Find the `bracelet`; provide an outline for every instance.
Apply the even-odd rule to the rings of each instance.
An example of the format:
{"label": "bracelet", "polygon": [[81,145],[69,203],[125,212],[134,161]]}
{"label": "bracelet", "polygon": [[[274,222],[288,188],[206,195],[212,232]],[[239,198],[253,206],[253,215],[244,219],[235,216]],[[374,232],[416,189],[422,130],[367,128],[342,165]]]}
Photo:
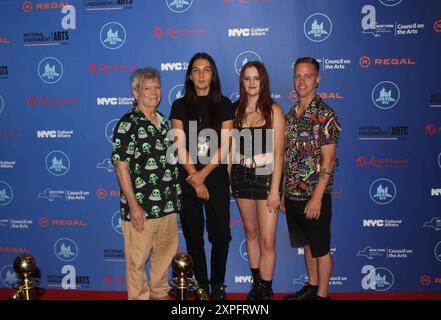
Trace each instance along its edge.
{"label": "bracelet", "polygon": [[323,176],[327,175],[331,177],[332,173],[333,172],[328,172],[323,169],[320,173],[319,176],[321,177],[325,177]]}

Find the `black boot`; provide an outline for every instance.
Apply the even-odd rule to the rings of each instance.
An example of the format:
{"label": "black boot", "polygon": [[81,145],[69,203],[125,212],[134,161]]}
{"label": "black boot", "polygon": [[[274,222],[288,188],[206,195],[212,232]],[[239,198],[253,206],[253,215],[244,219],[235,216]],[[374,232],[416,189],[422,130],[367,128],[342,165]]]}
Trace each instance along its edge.
{"label": "black boot", "polygon": [[253,281],[250,292],[248,294],[246,300],[260,300],[260,271],[257,267],[256,269],[252,268],[251,269],[253,280]]}
{"label": "black boot", "polygon": [[273,296],[272,285],[272,280],[268,281],[261,279],[260,282],[260,286],[259,290],[260,296],[260,300],[272,300]]}
{"label": "black boot", "polygon": [[211,296],[211,300],[227,300],[227,297],[225,289],[226,285],[223,283],[217,283],[213,285],[212,284]]}

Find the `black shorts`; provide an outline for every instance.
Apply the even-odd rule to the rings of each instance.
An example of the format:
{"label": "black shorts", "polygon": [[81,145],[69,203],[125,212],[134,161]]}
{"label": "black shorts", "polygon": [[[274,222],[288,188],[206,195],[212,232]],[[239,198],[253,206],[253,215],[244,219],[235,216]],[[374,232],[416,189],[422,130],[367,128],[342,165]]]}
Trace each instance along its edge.
{"label": "black shorts", "polygon": [[231,171],[231,182],[232,196],[235,198],[239,198],[257,200],[266,200],[268,196],[271,185],[272,174],[264,175],[256,175],[256,168],[250,168],[237,164],[233,164]]}
{"label": "black shorts", "polygon": [[331,234],[330,230],[332,214],[332,198],[330,194],[324,194],[322,200],[322,205],[319,219],[307,220],[304,211],[305,207],[308,201],[296,201],[285,198],[285,203],[287,223],[292,247],[302,247],[309,244],[314,259],[325,255],[330,251],[330,244]]}

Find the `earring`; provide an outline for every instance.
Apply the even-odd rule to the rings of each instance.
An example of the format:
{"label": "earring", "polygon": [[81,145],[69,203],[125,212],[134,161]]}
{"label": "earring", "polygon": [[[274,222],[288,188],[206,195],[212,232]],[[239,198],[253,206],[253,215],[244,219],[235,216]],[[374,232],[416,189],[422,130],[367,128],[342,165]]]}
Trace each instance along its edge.
{"label": "earring", "polygon": [[319,87],[319,83],[317,83],[316,86],[317,89]]}

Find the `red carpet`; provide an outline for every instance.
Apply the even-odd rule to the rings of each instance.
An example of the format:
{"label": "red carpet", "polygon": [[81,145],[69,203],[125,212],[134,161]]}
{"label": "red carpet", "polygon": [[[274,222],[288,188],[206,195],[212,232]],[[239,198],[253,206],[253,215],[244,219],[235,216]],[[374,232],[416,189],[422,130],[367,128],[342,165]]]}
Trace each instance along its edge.
{"label": "red carpet", "polygon": [[[66,290],[45,290],[39,298],[39,300],[127,300],[127,292],[112,292],[90,291]],[[441,293],[435,294],[437,293],[332,293],[330,296],[332,300],[441,300]],[[7,300],[16,292],[12,289],[0,289],[0,300]],[[246,293],[230,293],[228,296],[229,300],[245,300],[246,296]],[[285,293],[278,293],[274,295],[274,300],[282,300]],[[170,300],[174,300],[171,297]]]}

